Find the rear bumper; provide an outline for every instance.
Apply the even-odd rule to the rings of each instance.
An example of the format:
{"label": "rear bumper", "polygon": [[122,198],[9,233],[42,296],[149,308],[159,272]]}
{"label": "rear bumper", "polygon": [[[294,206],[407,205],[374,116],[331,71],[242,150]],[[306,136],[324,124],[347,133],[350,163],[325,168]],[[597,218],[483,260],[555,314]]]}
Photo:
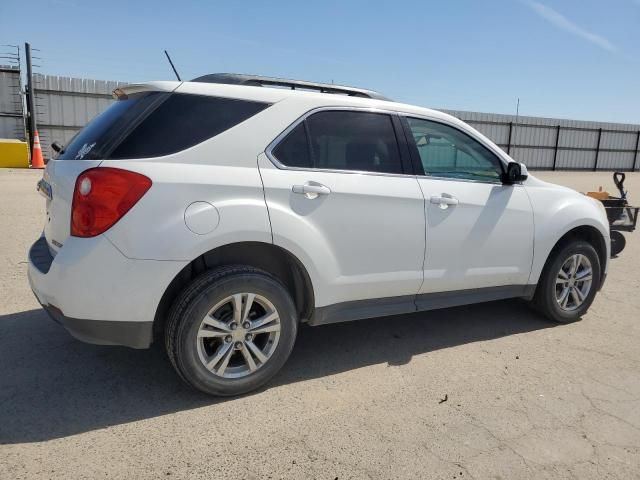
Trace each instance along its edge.
{"label": "rear bumper", "polygon": [[127,346],[135,348],[148,348],[152,341],[152,328],[158,305],[167,287],[187,262],[144,260],[128,259],[103,236],[92,238],[81,238],[69,237],[54,258],[51,254],[44,237],[36,241],[29,252],[28,277],[32,289],[38,301],[54,320],[61,324],[75,337],[88,343]]}
{"label": "rear bumper", "polygon": [[102,345],[116,345],[125,346],[138,349],[146,349],[151,345],[153,337],[153,322],[140,322],[112,321],[77,319],[64,316],[61,310],[54,306],[50,305],[42,305],[44,309],[52,319],[64,327],[72,336],[81,341],[88,343]]}

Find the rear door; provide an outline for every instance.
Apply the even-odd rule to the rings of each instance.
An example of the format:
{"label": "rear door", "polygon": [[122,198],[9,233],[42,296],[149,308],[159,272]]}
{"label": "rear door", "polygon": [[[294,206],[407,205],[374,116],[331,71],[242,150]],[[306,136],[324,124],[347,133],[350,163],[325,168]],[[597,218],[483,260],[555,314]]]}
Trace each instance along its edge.
{"label": "rear door", "polygon": [[310,270],[316,297],[316,307],[357,300],[402,297],[411,305],[422,281],[425,221],[422,194],[416,178],[411,172],[406,143],[397,117],[387,112],[344,109],[323,109],[312,113],[292,126],[275,141],[258,159],[275,243],[296,254]]}

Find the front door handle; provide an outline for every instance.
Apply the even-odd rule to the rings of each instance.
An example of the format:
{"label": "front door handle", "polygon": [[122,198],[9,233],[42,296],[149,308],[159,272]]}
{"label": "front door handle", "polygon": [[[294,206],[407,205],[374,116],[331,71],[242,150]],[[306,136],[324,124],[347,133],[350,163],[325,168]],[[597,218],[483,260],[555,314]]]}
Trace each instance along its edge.
{"label": "front door handle", "polygon": [[313,199],[317,198],[320,195],[327,195],[331,193],[331,190],[327,186],[320,184],[313,184],[307,183],[303,185],[292,185],[292,192],[298,194],[303,194],[306,198]]}
{"label": "front door handle", "polygon": [[442,209],[447,209],[450,205],[453,206],[458,205],[459,203],[458,199],[448,194],[444,193],[440,195],[432,195],[430,198],[430,203],[438,205]]}

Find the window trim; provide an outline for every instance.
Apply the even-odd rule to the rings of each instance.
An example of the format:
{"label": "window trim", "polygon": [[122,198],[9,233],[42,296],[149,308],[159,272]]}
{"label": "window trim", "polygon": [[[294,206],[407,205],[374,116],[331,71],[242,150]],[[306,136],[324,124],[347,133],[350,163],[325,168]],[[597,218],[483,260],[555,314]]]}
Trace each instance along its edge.
{"label": "window trim", "polygon": [[[398,131],[398,126],[394,118],[399,118],[399,112],[392,110],[373,107],[341,106],[325,106],[323,107],[317,107],[306,112],[299,117],[276,137],[265,149],[265,154],[275,167],[281,170],[333,173],[346,174],[358,174],[382,176],[403,177],[416,177],[411,168],[412,164],[409,150],[409,146],[405,149],[400,135],[406,136],[403,131]],[[364,170],[352,170],[296,167],[292,167],[282,164],[272,152],[278,146],[281,141],[285,139],[290,132],[312,115],[322,111],[349,111],[369,113],[377,113],[389,115],[396,141],[400,157],[401,168],[408,171],[401,173],[375,172]],[[307,133],[307,137],[309,142],[309,133],[305,123],[304,129]],[[314,165],[316,161],[312,158]]]}
{"label": "window trim", "polygon": [[485,180],[465,178],[458,178],[430,175],[425,172],[417,148],[414,138],[407,119],[411,118],[439,124],[452,128],[483,146],[498,160],[502,173],[500,177],[506,172],[506,163],[502,157],[490,146],[480,139],[463,130],[459,126],[445,120],[416,114],[402,113],[398,113],[405,132],[405,136],[407,140],[410,154],[417,177],[436,180],[478,183],[497,185],[505,185],[501,178],[494,180]]}

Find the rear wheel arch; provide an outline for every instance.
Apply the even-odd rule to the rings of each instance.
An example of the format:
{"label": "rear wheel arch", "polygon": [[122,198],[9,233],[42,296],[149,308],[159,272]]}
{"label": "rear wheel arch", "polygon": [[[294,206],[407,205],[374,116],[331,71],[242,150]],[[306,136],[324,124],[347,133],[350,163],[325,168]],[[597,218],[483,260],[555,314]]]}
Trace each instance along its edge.
{"label": "rear wheel arch", "polygon": [[278,246],[268,243],[250,241],[227,244],[208,251],[194,259],[179,272],[166,289],[157,307],[154,322],[154,337],[156,338],[163,333],[168,313],[174,301],[186,285],[202,273],[208,270],[227,265],[241,265],[253,267],[269,273],[281,281],[293,298],[299,319],[310,319],[315,303],[313,285],[306,269],[300,260],[290,252]]}

